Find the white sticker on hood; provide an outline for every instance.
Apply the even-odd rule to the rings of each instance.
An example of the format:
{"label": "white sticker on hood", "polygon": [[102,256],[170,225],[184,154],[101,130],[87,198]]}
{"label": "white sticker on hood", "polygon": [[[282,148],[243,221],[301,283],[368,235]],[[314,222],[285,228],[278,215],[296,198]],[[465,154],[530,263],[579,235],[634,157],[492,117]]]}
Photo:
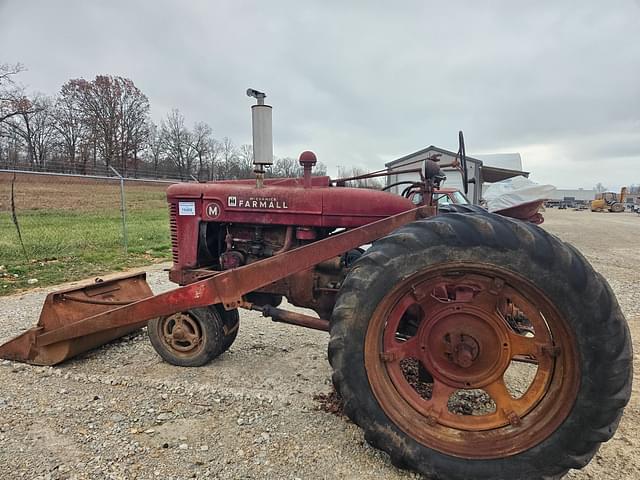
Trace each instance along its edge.
{"label": "white sticker on hood", "polygon": [[179,202],[179,215],[184,216],[194,216],[196,215],[195,208],[195,202]]}

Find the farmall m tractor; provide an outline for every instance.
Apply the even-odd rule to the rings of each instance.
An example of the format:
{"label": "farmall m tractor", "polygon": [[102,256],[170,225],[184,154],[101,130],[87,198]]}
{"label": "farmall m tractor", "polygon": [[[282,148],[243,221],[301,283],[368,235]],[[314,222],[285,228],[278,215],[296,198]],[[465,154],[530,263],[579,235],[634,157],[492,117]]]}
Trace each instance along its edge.
{"label": "farmall m tractor", "polygon": [[[402,194],[344,186],[350,180],[311,176],[316,157],[310,151],[300,154],[303,178],[265,179],[265,167],[272,162],[271,107],[264,105],[264,93],[249,91],[258,101],[252,108],[256,180],[171,185],[168,190],[173,261],[169,276],[179,287],[154,297],[142,274],[119,277],[48,295],[38,325],[0,348],[0,357],[38,364],[54,364],[146,325],[152,345],[167,362],[185,367],[204,365],[225,352],[237,336],[240,320],[238,308],[257,310],[274,320],[330,332],[328,354],[335,386],[344,402],[344,412],[364,430],[367,442],[388,453],[393,463],[437,479],[551,479],[587,464],[601,444],[613,436],[631,392],[632,352],[629,330],[611,288],[576,249],[528,221],[492,214],[471,205],[438,206],[437,197],[444,177],[439,163],[428,159],[420,169],[410,170],[417,179],[404,183]],[[466,189],[466,159],[462,135],[454,168],[460,169]],[[316,311],[317,317],[279,308],[284,296],[288,303]]]}

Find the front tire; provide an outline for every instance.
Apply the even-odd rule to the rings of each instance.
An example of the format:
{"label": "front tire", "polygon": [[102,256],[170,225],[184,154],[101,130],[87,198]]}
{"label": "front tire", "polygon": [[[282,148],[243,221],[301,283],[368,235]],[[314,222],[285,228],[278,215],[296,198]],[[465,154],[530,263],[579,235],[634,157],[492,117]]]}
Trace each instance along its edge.
{"label": "front tire", "polygon": [[227,351],[236,338],[239,328],[239,316],[237,310],[225,311],[219,304],[202,308],[195,308],[185,312],[179,312],[173,315],[153,319],[148,322],[147,329],[150,340],[157,353],[166,361],[174,365],[186,367],[202,366]]}
{"label": "front tire", "polygon": [[[388,453],[393,463],[439,479],[551,479],[588,463],[601,443],[612,437],[631,393],[632,355],[629,329],[609,285],[574,248],[535,226],[488,213],[447,214],[409,224],[375,243],[353,267],[340,290],[332,318],[329,349],[334,385],[345,401],[345,413],[365,431],[366,441]],[[504,381],[512,363],[535,365],[533,378],[516,399]],[[479,401],[478,411],[456,410],[455,402],[461,398]],[[427,370],[428,375],[420,377],[418,366]]]}

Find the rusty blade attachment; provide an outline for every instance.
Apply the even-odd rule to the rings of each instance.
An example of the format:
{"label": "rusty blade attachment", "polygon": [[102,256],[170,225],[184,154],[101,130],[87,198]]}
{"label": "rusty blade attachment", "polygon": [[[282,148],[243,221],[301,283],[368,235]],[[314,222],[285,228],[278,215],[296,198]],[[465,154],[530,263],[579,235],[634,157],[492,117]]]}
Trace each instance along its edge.
{"label": "rusty blade attachment", "polygon": [[129,323],[123,326],[102,330],[76,338],[67,339],[46,345],[40,345],[38,341],[39,336],[89,317],[154,296],[146,281],[146,273],[135,274],[116,277],[106,280],[97,279],[91,283],[86,283],[77,287],[50,293],[46,299],[37,325],[6,343],[0,346],[0,358],[40,365],[53,365],[139,329],[146,325],[147,320]]}

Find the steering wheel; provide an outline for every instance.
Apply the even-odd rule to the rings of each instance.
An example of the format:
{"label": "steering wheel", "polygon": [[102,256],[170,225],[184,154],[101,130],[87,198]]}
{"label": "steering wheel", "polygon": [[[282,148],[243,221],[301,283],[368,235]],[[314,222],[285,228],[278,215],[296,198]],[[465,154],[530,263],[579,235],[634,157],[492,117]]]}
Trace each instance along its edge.
{"label": "steering wheel", "polygon": [[459,147],[457,155],[460,164],[462,179],[463,187],[465,195],[468,194],[468,182],[469,184],[466,154],[463,131],[459,131]]}

